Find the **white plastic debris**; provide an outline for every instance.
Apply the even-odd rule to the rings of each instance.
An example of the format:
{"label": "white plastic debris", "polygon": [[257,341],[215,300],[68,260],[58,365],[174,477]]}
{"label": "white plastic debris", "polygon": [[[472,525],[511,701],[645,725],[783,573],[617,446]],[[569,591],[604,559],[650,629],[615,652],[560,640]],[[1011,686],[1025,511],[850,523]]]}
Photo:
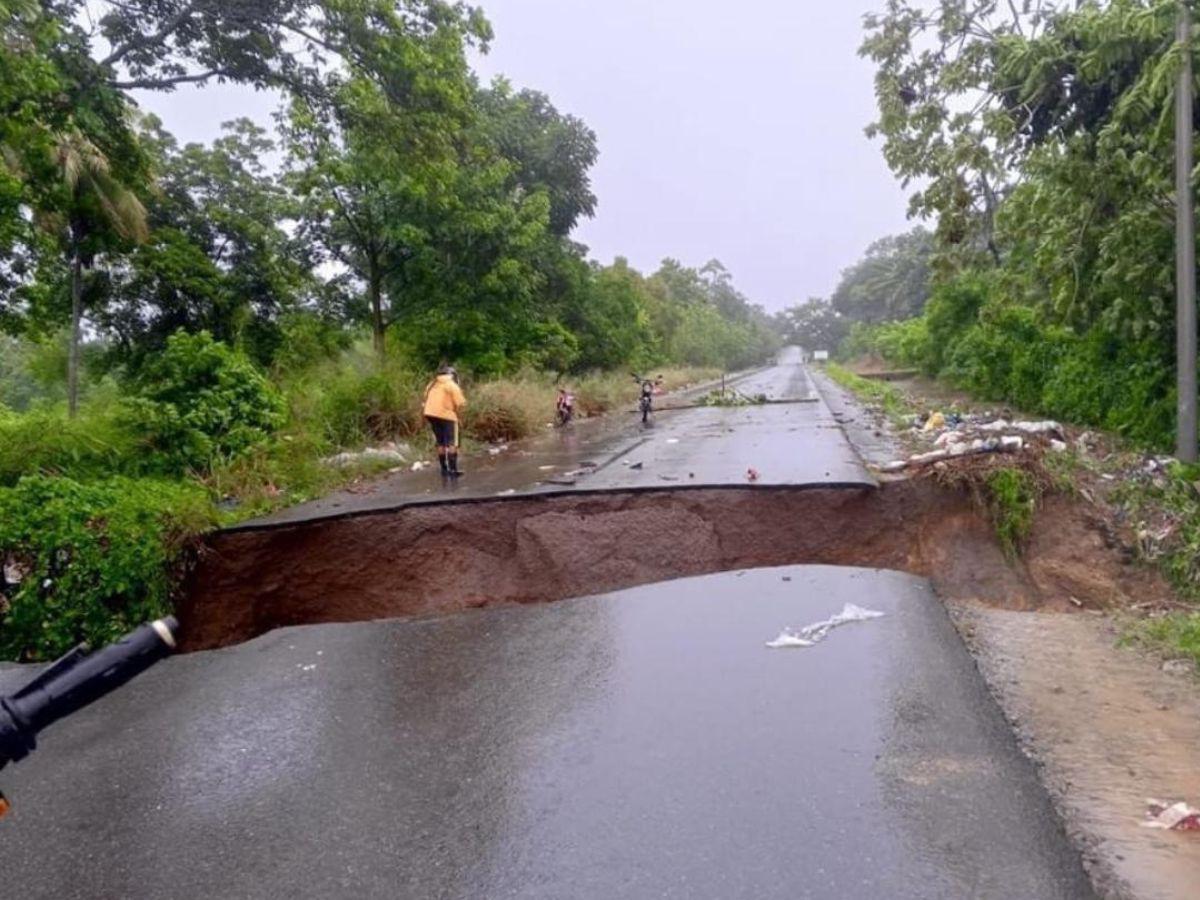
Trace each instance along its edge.
{"label": "white plastic debris", "polygon": [[431,463],[427,461],[417,461],[412,464],[411,469],[412,472],[417,472],[429,467]]}
{"label": "white plastic debris", "polygon": [[338,468],[342,468],[366,462],[406,463],[405,454],[395,447],[368,447],[361,451],[355,452],[344,452],[322,459],[323,464]]}
{"label": "white plastic debris", "polygon": [[1062,438],[1062,426],[1058,422],[1050,420],[1045,420],[1041,421],[1019,421],[1012,424],[1013,429],[1024,433],[1033,435],[1040,434],[1048,434]]}
{"label": "white plastic debris", "polygon": [[5,563],[3,567],[3,575],[4,579],[8,584],[17,585],[23,582],[25,578],[29,573],[29,569],[13,559]]}
{"label": "white plastic debris", "polygon": [[1000,449],[1005,452],[1020,452],[1024,446],[1024,440],[1019,436],[1005,436],[1000,439]]}
{"label": "white plastic debris", "polygon": [[516,494],[516,489],[511,488],[498,492],[496,496],[508,496]]}
{"label": "white plastic debris", "polygon": [[785,628],[775,640],[767,642],[766,646],[773,649],[811,647],[823,640],[832,629],[848,623],[866,621],[885,616],[883,612],[865,609],[848,602],[839,613],[825,620],[808,625],[798,630]]}
{"label": "white plastic debris", "polygon": [[951,452],[944,450],[937,450],[922,454],[911,456],[908,462],[912,464],[920,465],[949,458]]}
{"label": "white plastic debris", "polygon": [[1063,441],[1056,439],[1052,439],[1049,445],[1051,450],[1057,453],[1065,452],[1068,448],[1068,445]]}
{"label": "white plastic debris", "polygon": [[509,449],[507,444],[497,446],[488,448],[488,453],[492,456],[496,456],[503,452],[507,451]]}
{"label": "white plastic debris", "polygon": [[1200,831],[1200,810],[1194,808],[1183,802],[1171,803],[1153,799],[1147,799],[1147,806],[1146,820],[1141,823],[1144,827],[1167,830],[1182,831]]}

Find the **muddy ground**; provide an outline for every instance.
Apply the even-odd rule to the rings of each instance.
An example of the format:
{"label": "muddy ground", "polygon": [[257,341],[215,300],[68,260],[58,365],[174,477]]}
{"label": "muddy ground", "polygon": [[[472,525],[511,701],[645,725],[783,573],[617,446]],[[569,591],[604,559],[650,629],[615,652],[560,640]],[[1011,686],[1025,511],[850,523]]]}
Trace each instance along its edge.
{"label": "muddy ground", "polygon": [[676,578],[741,568],[798,564],[826,564],[892,569],[927,577],[944,600],[980,602],[1013,610],[1103,608],[1126,596],[1164,590],[1155,573],[1131,566],[1080,505],[1061,498],[1049,499],[1038,518],[1025,560],[1015,563],[1004,556],[987,521],[967,492],[946,488],[930,478],[892,482],[875,489],[738,488],[573,494],[412,507],[270,529],[217,534],[206,547],[180,611],[188,650],[206,649],[240,642],[285,625],[431,615],[487,605],[548,602]]}

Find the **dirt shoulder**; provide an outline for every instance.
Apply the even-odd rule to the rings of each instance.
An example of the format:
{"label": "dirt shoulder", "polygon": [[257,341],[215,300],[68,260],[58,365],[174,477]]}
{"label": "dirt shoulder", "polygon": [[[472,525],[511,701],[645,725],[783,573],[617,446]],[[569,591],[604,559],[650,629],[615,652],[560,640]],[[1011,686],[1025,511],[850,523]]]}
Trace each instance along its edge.
{"label": "dirt shoulder", "polygon": [[[892,479],[945,478],[957,468],[991,471],[1001,467],[1023,467],[1049,475],[1053,482],[1037,505],[1020,557],[1009,561],[1015,574],[1036,584],[1036,603],[1024,608],[938,588],[990,687],[1051,794],[1102,896],[1139,899],[1195,897],[1200,877],[1200,833],[1154,830],[1143,826],[1149,798],[1200,805],[1200,685],[1188,665],[1128,644],[1131,620],[1189,604],[1174,591],[1147,546],[1147,522],[1155,513],[1144,504],[1131,516],[1130,491],[1145,496],[1164,476],[1165,462],[1123,448],[1117,439],[1066,427],[1052,439],[1066,448],[1026,447],[1023,455],[985,454],[905,465]],[[880,443],[890,440],[895,461],[931,453],[939,429],[924,429],[929,414],[1020,420],[1017,410],[993,408],[921,380],[860,388],[864,401],[819,372],[814,378],[825,395],[836,398],[849,424],[845,430],[867,461],[886,467]],[[948,557],[945,564],[964,571],[978,565],[978,560]],[[1168,510],[1159,509],[1159,521],[1169,518]]]}

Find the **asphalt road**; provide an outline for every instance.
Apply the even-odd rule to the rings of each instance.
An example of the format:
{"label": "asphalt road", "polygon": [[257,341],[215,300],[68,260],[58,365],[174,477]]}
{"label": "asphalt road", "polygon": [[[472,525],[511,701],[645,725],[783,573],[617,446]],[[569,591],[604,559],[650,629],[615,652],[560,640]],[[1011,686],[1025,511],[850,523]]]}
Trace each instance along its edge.
{"label": "asphalt road", "polygon": [[[0,776],[16,810],[0,824],[0,898],[494,898],[1090,898],[1080,861],[940,605],[921,581],[895,573],[799,567],[709,576],[544,606],[476,611],[435,619],[287,628],[240,646],[170,659],[124,689],[45,733],[40,751]],[[745,468],[756,467],[763,485],[871,483],[835,421],[795,360],[749,378],[741,389],[793,402],[661,413],[652,428],[605,437],[593,471],[556,490],[665,487],[664,474],[704,487],[745,483]],[[848,601],[883,612],[884,618],[839,628],[811,649],[771,650],[764,645],[782,629],[824,619]],[[534,458],[508,463],[522,472],[496,475],[521,491],[546,490],[527,479],[543,465]],[[0,692],[15,689],[32,670],[0,667]],[[429,501],[398,490],[385,504]],[[342,514],[346,508],[315,509],[305,515]]]}
{"label": "asphalt road", "polygon": [[[0,827],[0,896],[7,898],[693,898],[1085,898],[1091,895],[1077,857],[941,607],[921,581],[891,572],[797,567],[721,574],[533,608],[498,609],[431,620],[286,629],[239,647],[173,659],[46,735],[41,751],[3,776],[16,810]],[[849,601],[883,612],[885,617],[836,629],[812,649],[772,650],[764,645],[783,628],[825,618]],[[0,670],[0,690],[14,688],[23,672]]]}
{"label": "asphalt road", "polygon": [[731,380],[731,388],[747,398],[766,396],[768,403],[741,406],[695,407],[696,393],[656,398],[657,409],[646,426],[631,408],[597,420],[576,422],[495,453],[479,453],[465,460],[466,475],[459,481],[447,482],[434,470],[400,473],[244,524],[248,528],[269,527],[330,516],[385,510],[416,503],[456,502],[463,499],[564,491],[589,491],[742,485],[750,484],[749,469],[756,470],[755,484],[781,486],[817,484],[875,485],[839,426],[838,418],[819,397],[795,347],[781,353],[780,364]]}

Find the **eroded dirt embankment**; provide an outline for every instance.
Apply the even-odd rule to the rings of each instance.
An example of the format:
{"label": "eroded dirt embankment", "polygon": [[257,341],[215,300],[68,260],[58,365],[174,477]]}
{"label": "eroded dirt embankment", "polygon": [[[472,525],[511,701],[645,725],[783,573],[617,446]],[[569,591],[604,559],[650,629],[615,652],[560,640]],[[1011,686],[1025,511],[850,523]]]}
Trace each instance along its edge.
{"label": "eroded dirt embankment", "polygon": [[199,650],[241,642],[280,626],[435,614],[494,604],[548,602],[670,579],[741,568],[798,564],[822,564],[890,568],[928,577],[943,598],[978,601],[1011,609],[1110,604],[1122,593],[1143,591],[1154,575],[1122,564],[1119,548],[1110,548],[1081,505],[1052,497],[1038,517],[1026,561],[1015,565],[1004,557],[989,525],[966,495],[926,479],[885,484],[878,489],[752,488],[542,496],[414,507],[264,530],[217,533],[206,545],[180,610],[186,650]]}

